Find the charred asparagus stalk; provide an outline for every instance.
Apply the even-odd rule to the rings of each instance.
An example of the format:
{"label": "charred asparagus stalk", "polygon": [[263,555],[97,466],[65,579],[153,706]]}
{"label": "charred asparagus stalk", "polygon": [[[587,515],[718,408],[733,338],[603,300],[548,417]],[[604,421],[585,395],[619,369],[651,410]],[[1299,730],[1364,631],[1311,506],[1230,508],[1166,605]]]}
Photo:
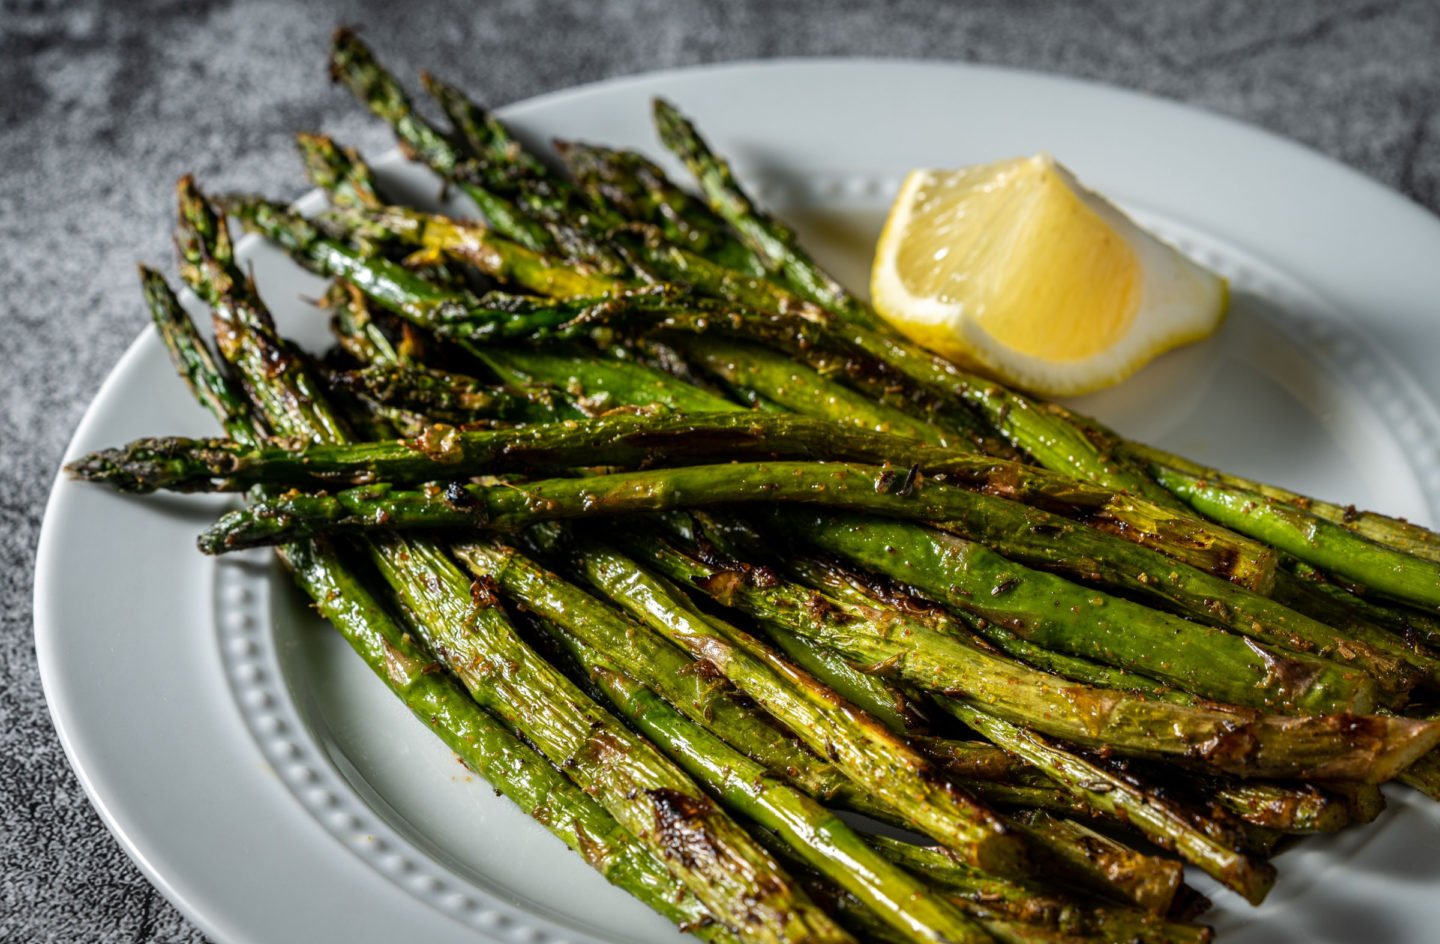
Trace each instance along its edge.
{"label": "charred asparagus stalk", "polygon": [[[943,591],[947,602],[997,622],[1018,621],[1032,641],[1130,668],[1205,696],[1238,703],[1325,710],[1367,710],[1373,702],[1373,683],[1366,674],[1298,653],[1280,653],[1222,631],[1198,626],[1009,562],[980,545],[948,535],[877,519],[845,526],[804,522],[804,531],[866,556],[865,563],[900,579]],[[514,530],[542,520],[761,500],[820,503],[933,519],[954,519],[964,504],[984,498],[970,491],[937,485],[915,486],[909,496],[884,490],[887,482],[899,483],[900,475],[876,467],[782,463],[751,465],[702,466],[495,486],[475,485],[407,492],[380,483],[329,494],[290,493],[228,514],[201,538],[202,550],[217,553],[319,533],[396,528],[475,528]],[[1052,602],[1070,598],[1086,617],[1076,620]],[[880,552],[901,534],[905,556]],[[1023,506],[992,499],[999,512]],[[1163,647],[1165,662],[1152,658],[1157,646]]]}
{"label": "charred asparagus stalk", "polygon": [[1100,689],[1061,681],[893,612],[870,612],[792,584],[754,585],[743,574],[705,563],[658,542],[644,560],[678,582],[696,587],[755,618],[781,624],[801,636],[841,653],[855,666],[920,688],[961,698],[1007,720],[1076,745],[1196,765],[1242,777],[1375,782],[1389,780],[1440,741],[1440,725],[1424,721],[1371,716],[1277,717],[1215,704],[1180,705],[1118,690]]}

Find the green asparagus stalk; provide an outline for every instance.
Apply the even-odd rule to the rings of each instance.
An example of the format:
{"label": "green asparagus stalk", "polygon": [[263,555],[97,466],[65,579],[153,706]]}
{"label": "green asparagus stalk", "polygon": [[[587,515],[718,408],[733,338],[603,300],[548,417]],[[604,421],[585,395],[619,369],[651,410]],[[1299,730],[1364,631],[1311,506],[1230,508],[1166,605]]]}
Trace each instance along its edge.
{"label": "green asparagus stalk", "polygon": [[486,385],[474,377],[418,366],[405,366],[381,363],[356,370],[336,372],[329,377],[332,388],[357,393],[386,404],[417,412],[437,423],[461,425],[486,420],[526,423],[553,423],[585,416],[562,394],[549,388],[533,387],[516,389]]}
{"label": "green asparagus stalk", "polygon": [[[300,434],[315,441],[342,440],[349,438],[341,423],[315,404],[324,396],[307,371],[302,357],[287,345],[264,341],[270,320],[248,282],[236,267],[228,232],[187,175],[177,185],[180,219],[177,237],[182,277],[212,308],[217,344],[224,359],[243,365],[240,374],[248,396],[269,416],[300,416],[315,427],[315,432]],[[253,378],[275,375],[277,384],[266,384]],[[279,393],[281,383],[291,390],[293,395]]]}
{"label": "green asparagus stalk", "polygon": [[843,567],[833,559],[822,559],[802,554],[787,558],[786,570],[801,583],[864,609],[897,608],[913,620],[925,623],[932,631],[961,639],[977,636],[1007,656],[1047,673],[1093,686],[1135,692],[1177,704],[1192,706],[1200,702],[1197,697],[1170,687],[1153,679],[1081,657],[1045,648],[998,624],[972,617],[965,623],[955,613],[932,601],[921,598],[880,577]]}
{"label": "green asparagus stalk", "polygon": [[[916,588],[951,607],[1005,627],[1030,642],[1124,668],[1193,693],[1227,703],[1314,713],[1369,709],[1365,682],[1355,683],[1351,673],[1323,660],[1268,649],[1220,630],[1206,629],[1151,611],[1121,598],[1079,588],[1054,576],[1020,567],[981,545],[893,520],[788,514],[785,527],[858,564]],[[1056,613],[1084,613],[1085,634],[1078,637],[1057,629]],[[1214,680],[1199,677],[1206,667],[1213,668],[1226,665]]]}
{"label": "green asparagus stalk", "polygon": [[[420,77],[423,88],[441,107],[458,136],[473,155],[498,167],[512,167],[520,174],[548,180],[556,179],[545,165],[534,158],[497,118],[469,98],[459,89],[427,72],[422,72]],[[347,43],[353,50],[354,42],[352,37]]]}
{"label": "green asparagus stalk", "polygon": [[253,420],[243,394],[222,373],[173,292],[160,274],[142,265],[140,274],[145,300],[158,334],[169,352],[172,360],[199,402],[218,419],[230,439],[244,446],[254,445]]}
{"label": "green asparagus stalk", "polygon": [[[1157,794],[1206,812],[1212,819],[1224,820],[1228,815],[1239,821],[1231,831],[1242,829],[1242,823],[1288,835],[1335,832],[1354,822],[1347,799],[1308,784],[1257,782],[1191,775],[1156,767],[1141,772],[1157,790]],[[986,743],[913,736],[910,742],[984,800],[1005,807],[1034,807],[1059,814],[1105,819],[1106,812],[1065,792],[1042,772]]]}
{"label": "green asparagus stalk", "polygon": [[800,247],[793,231],[777,220],[762,213],[739,186],[727,162],[715,156],[688,121],[669,103],[657,98],[654,102],[655,123],[665,146],[683,160],[696,178],[712,210],[729,224],[769,271],[778,275],[799,293],[820,305],[860,324],[875,327],[880,323],[878,318],[817,265]]}
{"label": "green asparagus stalk", "polygon": [[724,221],[712,214],[707,206],[673,183],[658,166],[637,152],[614,150],[591,144],[557,141],[555,147],[577,184],[597,201],[614,208],[627,218],[657,226],[669,242],[712,260],[721,266],[752,276],[764,276],[765,270],[753,253],[732,235]]}
{"label": "green asparagus stalk", "polygon": [[[896,944],[904,940],[871,909],[849,892],[808,867],[772,833],[757,828],[757,837],[788,864],[811,895],[839,919],[843,925],[863,940],[875,944]],[[1025,922],[984,907],[962,897],[951,895],[949,900],[987,933],[989,938],[1001,944],[1101,944],[1091,936],[1070,934],[1043,923]]]}
{"label": "green asparagus stalk", "polygon": [[1440,620],[1411,607],[1384,602],[1354,593],[1303,562],[1286,559],[1277,573],[1272,595],[1277,603],[1331,626],[1339,633],[1401,660],[1423,677],[1425,687],[1433,690],[1440,686],[1440,653],[1433,648],[1433,642],[1440,639]]}
{"label": "green asparagus stalk", "polygon": [[1440,562],[1396,551],[1351,530],[1261,493],[1210,482],[1205,477],[1155,465],[1151,470],[1156,480],[1207,516],[1235,530],[1264,541],[1312,565],[1365,586],[1383,595],[1421,607],[1440,607]]}
{"label": "green asparagus stalk", "polygon": [[[338,279],[333,281],[324,301],[332,313],[331,330],[339,346],[351,360],[364,365],[386,364],[391,367],[410,363],[417,359],[419,345],[412,331],[395,340],[381,323],[381,319],[370,306],[369,300],[350,283]],[[391,318],[392,322],[404,326],[404,322]]]}
{"label": "green asparagus stalk", "polygon": [[381,206],[373,174],[354,149],[340,147],[328,136],[303,132],[296,135],[296,144],[307,174],[319,187],[335,195],[338,203],[355,206]]}
{"label": "green asparagus stalk", "polygon": [[[296,485],[382,479],[403,482],[490,472],[501,456],[530,457],[533,468],[561,468],[578,464],[638,465],[672,457],[681,461],[709,458],[829,458],[911,465],[994,496],[1016,498],[1087,520],[1113,537],[1127,536],[1246,582],[1263,581],[1269,560],[1245,557],[1246,547],[1227,543],[1224,535],[1191,528],[1187,521],[1114,493],[1007,462],[910,443],[803,418],[780,415],[735,414],[730,416],[610,417],[581,424],[514,431],[476,431],[459,435],[455,450],[441,458],[396,444],[308,450],[300,462],[274,452],[253,456],[214,442],[195,444],[194,458],[187,458],[184,440],[148,441],[135,447],[134,469],[126,472],[123,452],[109,454],[117,479],[129,476],[131,488],[190,488],[203,481],[237,489],[265,479]],[[1202,578],[1198,587],[1184,588],[1183,572],[1168,580],[1136,581],[1135,575],[1149,571],[1158,575],[1167,564],[1126,560],[1134,574],[1118,569],[1114,577],[1170,597],[1188,592],[1196,613],[1235,610],[1251,623],[1284,622],[1288,614]],[[1065,548],[1065,542],[1052,539],[1057,530],[1073,531],[1047,514],[974,498],[977,527],[1044,532],[1047,542]],[[146,466],[149,454],[162,452],[170,456],[165,467]],[[539,378],[554,386],[569,386],[571,377],[551,374]],[[917,480],[913,488],[951,494],[943,485]],[[1018,554],[1025,536],[1017,535],[1009,543]],[[1313,650],[1318,645],[1310,638],[1296,644]],[[952,508],[935,517],[957,516],[960,510]],[[1225,608],[1204,601],[1218,598]],[[996,514],[1001,524],[987,525]]]}
{"label": "green asparagus stalk", "polygon": [[1123,447],[1134,456],[1152,466],[1165,467],[1225,489],[1257,492],[1274,502],[1291,505],[1298,510],[1340,526],[1366,539],[1403,553],[1440,563],[1440,534],[1406,520],[1348,506],[1344,506],[1299,494],[1280,487],[1247,479],[1204,466],[1159,449],[1135,442],[1126,442]]}
{"label": "green asparagus stalk", "polygon": [[1235,837],[1221,835],[1213,823],[1205,824],[1178,807],[1101,766],[1064,749],[1037,734],[985,712],[971,704],[947,699],[941,704],[955,716],[988,739],[1041,769],[1056,783],[1089,806],[1129,824],[1158,845],[1175,852],[1251,902],[1258,905],[1272,887],[1276,873],[1273,867],[1235,850]]}
{"label": "green asparagus stalk", "polygon": [[1312,785],[1208,780],[1202,778],[1195,783],[1193,789],[1204,791],[1217,805],[1250,824],[1288,834],[1323,833],[1336,832],[1354,821],[1347,804],[1342,798]]}
{"label": "green asparagus stalk", "polygon": [[454,129],[454,136],[472,158],[448,171],[446,177],[456,177],[511,201],[530,221],[546,228],[559,249],[572,259],[587,261],[609,272],[622,272],[626,265],[608,241],[608,234],[626,220],[605,204],[591,200],[588,195],[531,155],[500,121],[458,89],[428,73],[421,73],[422,86],[441,107]]}
{"label": "green asparagus stalk", "polygon": [[1440,801],[1440,755],[1432,752],[1423,756],[1399,774],[1397,779],[1402,783],[1418,791],[1435,800]]}
{"label": "green asparagus stalk", "polygon": [[1081,935],[1094,935],[1106,940],[1179,944],[1203,944],[1212,938],[1210,928],[1166,920],[1139,908],[1089,902],[1083,903],[1043,887],[984,874],[960,863],[937,847],[927,847],[874,835],[870,840],[884,855],[965,901],[1024,922],[1052,926],[1062,932]]}
{"label": "green asparagus stalk", "polygon": [[623,716],[732,810],[774,832],[809,865],[857,897],[905,940],[919,942],[987,941],[990,937],[932,890],[875,852],[844,821],[801,791],[776,778],[763,767],[683,715],[645,687],[625,676],[609,658],[555,627],[554,633]]}
{"label": "green asparagus stalk", "polygon": [[[983,547],[949,535],[876,518],[863,526],[802,522],[800,532],[820,536],[839,553],[868,554],[863,563],[940,595],[944,602],[1013,629],[1040,644],[1129,668],[1205,696],[1237,703],[1314,710],[1366,710],[1373,701],[1373,682],[1363,673],[1297,653],[1282,653],[1222,631],[1192,624],[1010,562]],[[384,483],[327,494],[290,493],[226,515],[200,539],[202,551],[218,553],[331,531],[420,528],[519,529],[537,521],[736,502],[811,502],[940,520],[956,518],[958,505],[986,498],[959,488],[927,484],[904,496],[900,475],[876,467],[778,462],[752,465],[703,466],[491,486],[475,485],[405,492]],[[998,513],[1023,506],[991,498]],[[884,551],[885,545],[902,539],[903,554]],[[1056,600],[1070,600],[1083,621]]]}
{"label": "green asparagus stalk", "polygon": [[333,36],[330,71],[333,81],[344,83],[369,110],[392,126],[401,145],[409,154],[423,161],[443,176],[456,182],[476,204],[494,229],[522,246],[534,250],[553,248],[554,241],[545,228],[526,218],[525,214],[510,201],[487,188],[478,178],[478,169],[470,165],[451,141],[415,111],[411,102],[394,78],[380,66],[368,48],[352,31],[341,27]]}
{"label": "green asparagus stalk", "polygon": [[645,560],[673,580],[697,588],[763,622],[776,622],[801,636],[843,654],[854,666],[924,689],[964,699],[999,717],[1082,747],[1111,750],[1125,755],[1169,760],[1241,777],[1378,783],[1390,779],[1440,741],[1440,726],[1433,722],[1377,716],[1282,717],[1216,704],[1179,705],[1123,691],[1064,682],[895,613],[869,611],[791,584],[754,585],[728,571],[657,543]]}
{"label": "green asparagus stalk", "polygon": [[986,436],[969,412],[946,411],[934,406],[920,407],[887,388],[861,391],[842,384],[787,355],[765,347],[710,334],[668,339],[694,364],[735,391],[748,391],[780,406],[787,411],[849,424],[874,431],[937,445],[958,444],[987,455],[1018,459],[1018,455],[994,438]]}
{"label": "green asparagus stalk", "polygon": [[1113,898],[1119,893],[1119,899],[1158,915],[1171,913],[1181,892],[1185,890],[1182,864],[1174,860],[1143,853],[1114,838],[1100,833],[1074,819],[1055,816],[1043,810],[1033,809],[1016,813],[1012,818],[1034,847],[1044,848],[1046,855],[1046,867],[1073,886]]}

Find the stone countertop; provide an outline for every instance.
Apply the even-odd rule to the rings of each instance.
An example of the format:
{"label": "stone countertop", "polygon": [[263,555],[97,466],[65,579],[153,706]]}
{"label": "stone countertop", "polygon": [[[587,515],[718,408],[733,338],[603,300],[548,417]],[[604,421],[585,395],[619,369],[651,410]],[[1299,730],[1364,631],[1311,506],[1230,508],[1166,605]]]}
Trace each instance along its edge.
{"label": "stone countertop", "polygon": [[205,938],[152,889],[105,830],[67,765],[46,712],[35,662],[31,606],[34,551],[46,494],[68,437],[99,384],[147,320],[134,282],[135,263],[168,261],[173,179],[189,170],[214,188],[299,193],[290,136],[298,129],[320,129],[367,150],[391,147],[386,130],[331,91],[320,74],[328,33],[338,23],[361,24],[386,60],[407,76],[430,64],[495,105],[594,80],[666,67],[781,56],[850,55],[913,57],[1000,64],[1093,79],[1212,109],[1302,141],[1440,212],[1440,7],[1431,0],[1376,2],[1205,0],[1166,3],[857,2],[592,2],[395,3],[342,0],[290,3],[0,0],[0,328],[0,643],[0,941],[187,942]]}

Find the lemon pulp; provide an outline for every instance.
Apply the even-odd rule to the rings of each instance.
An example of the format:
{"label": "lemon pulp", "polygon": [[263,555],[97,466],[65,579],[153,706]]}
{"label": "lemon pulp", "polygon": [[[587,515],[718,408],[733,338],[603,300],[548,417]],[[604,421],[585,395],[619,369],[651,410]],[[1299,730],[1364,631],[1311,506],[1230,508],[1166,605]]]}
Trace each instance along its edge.
{"label": "lemon pulp", "polygon": [[1211,333],[1224,315],[1226,294],[1223,281],[1148,234],[1106,200],[1082,187],[1065,168],[1045,154],[947,172],[917,171],[908,176],[881,237],[872,274],[872,298],[878,311],[913,339],[936,352],[1037,392],[1055,395],[1085,392],[1119,381],[1164,350]]}

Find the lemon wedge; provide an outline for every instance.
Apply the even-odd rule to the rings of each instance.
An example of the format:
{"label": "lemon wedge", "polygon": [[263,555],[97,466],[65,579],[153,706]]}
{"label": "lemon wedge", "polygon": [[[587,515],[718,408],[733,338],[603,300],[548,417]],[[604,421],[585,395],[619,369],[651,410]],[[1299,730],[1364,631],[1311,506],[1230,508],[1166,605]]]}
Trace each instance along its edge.
{"label": "lemon wedge", "polygon": [[872,302],[881,315],[914,341],[944,356],[1035,393],[1052,396],[1081,394],[1119,383],[1162,352],[1208,336],[1219,327],[1229,303],[1226,282],[1146,232],[1104,198],[1080,185],[1071,173],[1047,154],[950,171],[918,170],[907,176],[876,248],[871,281]]}

